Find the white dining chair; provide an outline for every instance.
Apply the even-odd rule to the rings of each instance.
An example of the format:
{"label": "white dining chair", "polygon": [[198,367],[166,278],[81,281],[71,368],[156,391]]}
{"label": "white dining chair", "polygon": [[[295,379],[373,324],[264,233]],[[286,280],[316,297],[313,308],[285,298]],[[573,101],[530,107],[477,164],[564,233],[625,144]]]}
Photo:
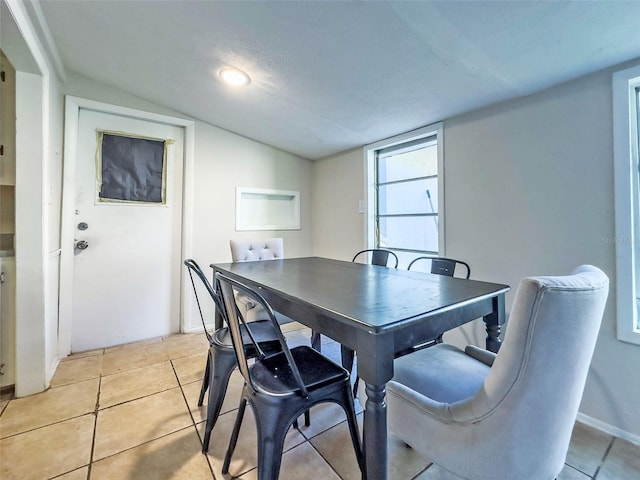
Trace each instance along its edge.
{"label": "white dining chair", "polygon": [[[284,258],[284,245],[283,238],[268,238],[264,239],[230,239],[230,246],[233,263],[242,262],[272,260]],[[244,318],[250,321],[254,321],[257,317],[266,318],[266,313],[248,297],[241,296],[238,300],[238,305]],[[291,320],[278,314],[279,322],[286,323]]]}

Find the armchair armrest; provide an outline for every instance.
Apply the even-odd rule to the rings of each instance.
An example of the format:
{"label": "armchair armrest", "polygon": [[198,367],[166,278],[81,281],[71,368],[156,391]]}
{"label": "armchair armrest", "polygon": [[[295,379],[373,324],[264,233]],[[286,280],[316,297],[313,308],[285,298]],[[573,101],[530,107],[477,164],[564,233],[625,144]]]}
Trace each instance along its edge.
{"label": "armchair armrest", "polygon": [[465,354],[481,362],[490,367],[492,366],[496,356],[496,354],[487,350],[471,345],[468,345],[465,349]]}

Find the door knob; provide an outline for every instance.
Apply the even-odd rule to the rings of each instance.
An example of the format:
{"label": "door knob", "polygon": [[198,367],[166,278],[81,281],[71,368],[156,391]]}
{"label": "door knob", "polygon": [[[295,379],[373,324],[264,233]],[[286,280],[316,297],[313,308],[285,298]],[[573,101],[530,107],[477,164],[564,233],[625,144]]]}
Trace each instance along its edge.
{"label": "door knob", "polygon": [[79,250],[83,250],[87,249],[89,245],[87,241],[81,240],[82,241],[77,241],[75,245],[75,248]]}

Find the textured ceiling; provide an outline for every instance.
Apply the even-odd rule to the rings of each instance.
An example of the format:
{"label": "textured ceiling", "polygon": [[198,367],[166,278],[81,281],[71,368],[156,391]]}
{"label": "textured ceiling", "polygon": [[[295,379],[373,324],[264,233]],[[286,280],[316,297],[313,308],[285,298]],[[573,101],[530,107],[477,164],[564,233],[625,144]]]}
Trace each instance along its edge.
{"label": "textured ceiling", "polygon": [[[215,125],[313,160],[401,133],[492,103],[523,95],[640,56],[640,2],[590,1],[469,1],[412,2],[298,1],[93,1],[42,0],[40,4],[65,68]],[[250,74],[253,83],[242,89],[232,89],[219,82],[216,72],[224,65],[236,66]]]}

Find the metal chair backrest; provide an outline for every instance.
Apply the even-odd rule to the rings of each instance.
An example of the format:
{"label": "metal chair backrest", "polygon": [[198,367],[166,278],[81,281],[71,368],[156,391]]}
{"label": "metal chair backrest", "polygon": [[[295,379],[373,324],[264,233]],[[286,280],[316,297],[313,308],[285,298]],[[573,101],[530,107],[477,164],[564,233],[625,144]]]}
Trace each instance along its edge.
{"label": "metal chair backrest", "polygon": [[421,256],[412,260],[407,269],[411,270],[412,266],[418,261],[429,260],[431,261],[431,269],[429,273],[453,277],[455,272],[456,266],[461,265],[465,267],[466,271],[464,278],[469,279],[470,277],[470,267],[466,262],[450,258],[433,256]]}
{"label": "metal chair backrest", "polygon": [[243,341],[241,325],[250,337],[252,344],[256,350],[258,360],[263,360],[266,356],[251,333],[251,323],[245,321],[236,303],[236,293],[249,297],[252,301],[263,308],[267,313],[281,346],[281,353],[284,353],[298,388],[299,393],[304,397],[308,396],[308,392],[298,368],[292,356],[278,322],[272,309],[263,297],[251,288],[229,277],[217,272],[215,277],[226,312],[226,318],[231,334],[239,368],[247,384],[252,391],[256,390],[248,364],[245,350],[247,341]]}
{"label": "metal chair backrest", "polygon": [[398,264],[398,259],[397,255],[393,252],[389,250],[385,249],[367,249],[359,252],[354,255],[352,262],[355,262],[358,256],[362,254],[371,253],[371,265],[384,266],[388,266],[388,260],[390,256],[394,259],[394,264],[393,268],[397,268]]}
{"label": "metal chair backrest", "polygon": [[[222,303],[218,295],[195,260],[192,259],[188,259],[183,262],[187,268],[193,289],[199,313],[205,334],[210,343],[213,341],[211,334],[208,332],[199,297],[197,285],[194,279],[194,275],[199,279],[214,302],[215,308],[222,312],[223,312]],[[216,329],[221,328],[223,325],[215,325]]]}

